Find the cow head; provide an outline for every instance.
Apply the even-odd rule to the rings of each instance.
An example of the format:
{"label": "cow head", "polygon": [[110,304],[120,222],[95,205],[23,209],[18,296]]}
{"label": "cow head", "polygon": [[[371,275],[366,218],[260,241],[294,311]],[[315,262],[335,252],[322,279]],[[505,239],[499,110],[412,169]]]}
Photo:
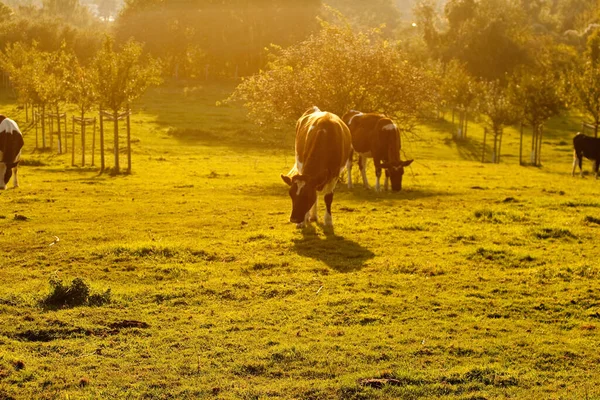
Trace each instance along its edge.
{"label": "cow head", "polygon": [[290,222],[295,223],[300,227],[305,223],[309,221],[309,212],[317,200],[317,191],[319,188],[317,183],[320,179],[311,179],[302,175],[296,175],[292,177],[281,175],[284,182],[289,186],[289,194],[292,200],[292,211],[290,217]]}
{"label": "cow head", "polygon": [[352,121],[355,116],[362,115],[363,113],[359,111],[355,110],[349,110],[349,111],[345,113],[342,117],[343,122],[350,126]]}
{"label": "cow head", "polygon": [[400,161],[389,163],[382,164],[381,167],[386,170],[386,177],[390,177],[391,186],[393,191],[398,191],[402,190],[402,181],[404,173],[404,168],[410,165],[415,160],[408,160],[406,161]]}

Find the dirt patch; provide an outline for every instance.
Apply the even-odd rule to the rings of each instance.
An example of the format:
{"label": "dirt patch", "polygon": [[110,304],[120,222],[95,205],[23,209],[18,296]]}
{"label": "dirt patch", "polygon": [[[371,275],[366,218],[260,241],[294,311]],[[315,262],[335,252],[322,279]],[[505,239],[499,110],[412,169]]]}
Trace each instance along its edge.
{"label": "dirt patch", "polygon": [[146,329],[150,327],[150,325],[145,322],[133,320],[122,320],[124,321],[115,322],[108,325],[110,328],[117,331],[122,329],[137,328]]}

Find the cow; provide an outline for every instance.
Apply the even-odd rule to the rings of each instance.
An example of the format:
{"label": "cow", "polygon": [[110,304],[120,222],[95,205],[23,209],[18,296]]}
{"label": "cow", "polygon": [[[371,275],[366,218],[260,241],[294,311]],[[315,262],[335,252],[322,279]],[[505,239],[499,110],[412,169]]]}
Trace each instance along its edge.
{"label": "cow", "polygon": [[303,114],[296,123],[295,164],[287,175],[281,174],[281,178],[289,187],[289,194],[292,200],[292,210],[289,222],[296,223],[298,228],[302,228],[311,221],[317,221],[318,192],[324,193],[326,212],[324,216],[324,224],[329,227],[333,227],[333,222],[331,210],[334,189],[339,178],[340,173],[344,171],[352,154],[351,135],[347,126],[337,115],[327,112],[320,111],[317,107],[312,107]]}
{"label": "cow", "polygon": [[4,115],[0,115],[0,190],[4,190],[14,172],[14,178],[13,183],[15,188],[18,187],[18,177],[17,170],[22,148],[24,143],[21,131],[15,121],[5,117]]}
{"label": "cow", "polygon": [[[402,187],[402,181],[404,173],[404,168],[412,164],[413,160],[402,161],[400,157],[401,142],[399,130],[392,120],[384,115],[373,113],[363,113],[352,109],[341,118],[348,126],[351,132],[353,149],[358,153],[358,163],[364,186],[370,189],[366,173],[366,158],[373,158],[375,166],[377,179],[375,189],[379,193],[381,172],[384,168],[386,177],[385,182],[385,190],[388,190],[388,182],[391,181],[392,191],[400,191]],[[352,189],[351,163],[348,167],[348,187]]]}
{"label": "cow", "polygon": [[577,166],[579,164],[580,172],[580,176],[583,177],[582,162],[584,156],[589,159],[594,161],[594,165],[593,169],[595,173],[596,178],[598,178],[598,172],[600,160],[600,138],[596,138],[584,135],[580,132],[578,132],[573,139],[574,153],[574,159],[573,164],[572,175],[573,177]]}

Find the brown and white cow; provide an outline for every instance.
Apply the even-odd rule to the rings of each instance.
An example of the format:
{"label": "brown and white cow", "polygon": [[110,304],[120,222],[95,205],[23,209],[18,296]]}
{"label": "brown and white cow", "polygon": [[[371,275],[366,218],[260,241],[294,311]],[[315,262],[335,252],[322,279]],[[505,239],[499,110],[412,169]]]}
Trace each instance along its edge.
{"label": "brown and white cow", "polygon": [[333,226],[331,211],[331,206],[333,199],[333,192],[340,174],[346,167],[348,161],[351,157],[352,151],[350,131],[344,122],[335,114],[320,111],[316,106],[305,112],[296,124],[296,142],[295,146],[296,160],[295,165],[287,175],[281,175],[284,182],[290,186],[289,193],[292,200],[292,212],[290,218],[290,222],[296,223],[299,228],[311,221],[317,221],[317,192],[323,192],[326,206],[324,220],[325,226]]}
{"label": "brown and white cow", "polygon": [[15,188],[18,187],[18,179],[17,170],[19,159],[20,161],[21,150],[24,144],[22,134],[16,122],[0,114],[0,190],[4,190],[14,172],[14,179],[13,183]]}
{"label": "brown and white cow", "polygon": [[[404,172],[404,167],[409,166],[414,160],[401,161],[400,156],[401,142],[399,130],[392,120],[383,115],[374,113],[367,113],[351,110],[344,115],[342,119],[348,126],[351,132],[353,149],[359,154],[358,162],[365,187],[370,189],[366,173],[366,158],[373,158],[375,166],[377,179],[375,188],[379,193],[381,172],[383,168],[386,174],[385,189],[388,190],[388,181],[391,181],[392,191],[401,191]],[[348,187],[352,189],[351,165],[348,165]]]}

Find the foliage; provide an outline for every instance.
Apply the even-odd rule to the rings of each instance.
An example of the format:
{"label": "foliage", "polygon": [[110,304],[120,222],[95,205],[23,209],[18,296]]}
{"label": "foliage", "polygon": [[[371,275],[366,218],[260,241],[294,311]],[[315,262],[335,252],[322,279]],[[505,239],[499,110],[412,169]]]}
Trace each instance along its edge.
{"label": "foliage", "polygon": [[362,30],[373,28],[380,28],[386,37],[392,37],[401,23],[401,14],[396,1],[392,0],[372,0],[367,2],[352,0],[329,0],[322,2],[340,11],[350,22],[355,29]]}
{"label": "foliage", "polygon": [[102,107],[116,112],[126,105],[138,99],[149,86],[160,84],[160,68],[157,60],[142,55],[142,45],[134,41],[127,42],[120,51],[114,49],[114,40],[110,37],[106,37],[101,49],[97,54],[93,63],[96,73],[95,77],[98,96]]}
{"label": "foliage", "polygon": [[44,298],[39,302],[43,307],[51,309],[68,308],[86,305],[99,306],[110,303],[110,289],[103,293],[90,295],[90,287],[80,278],[74,278],[70,285],[64,285],[62,280],[54,276],[50,281],[52,291]]}
{"label": "foliage", "polygon": [[510,86],[514,104],[519,107],[519,112],[523,119],[531,126],[539,126],[545,122],[550,118],[559,114],[566,106],[566,93],[564,87],[561,87],[563,82],[547,64],[543,69],[535,71],[527,69],[521,69],[515,74]]}
{"label": "foliage", "polygon": [[287,0],[263,0],[251,2],[236,0],[228,0],[217,2],[209,2],[201,0],[179,1],[130,0],[126,4],[117,21],[116,36],[120,42],[133,38],[146,44],[146,48],[153,56],[161,58],[168,73],[175,76],[190,77],[219,77],[249,74],[254,72],[264,64],[264,48],[272,43],[286,46],[301,40],[316,28],[316,18],[321,3],[320,0],[305,0],[301,4]]}
{"label": "foliage", "polygon": [[467,72],[463,64],[462,64],[456,60],[451,60],[446,66],[442,82],[442,89],[443,97],[450,105],[467,109],[472,105],[477,98],[479,93],[478,81]]}
{"label": "foliage", "polygon": [[348,25],[334,25],[323,22],[319,33],[298,44],[285,49],[275,48],[271,60],[264,71],[243,81],[236,89],[230,100],[241,100],[248,109],[251,118],[261,124],[294,120],[312,105],[340,115],[351,109],[380,112],[396,117],[403,128],[410,129],[419,113],[433,97],[432,81],[423,70],[407,62],[397,43],[384,40],[378,31],[356,32]]}
{"label": "foliage", "polygon": [[71,79],[68,81],[70,89],[69,91],[71,103],[76,104],[82,113],[82,114],[89,110],[98,103],[98,89],[95,84],[98,82],[96,75],[96,71],[91,67],[84,66],[79,63],[78,60],[74,60],[71,72]]}
{"label": "foliage", "polygon": [[[113,118],[114,135],[113,139],[114,161],[113,174],[120,173],[118,120],[119,112],[122,108],[126,108],[128,113],[131,103],[138,99],[151,85],[157,85],[161,82],[159,62],[150,57],[142,55],[142,45],[132,40],[128,41],[120,50],[115,50],[113,38],[106,36],[102,47],[97,54],[93,62],[95,84],[94,84],[101,109],[107,109],[112,112]],[[131,161],[130,146],[130,139],[128,135],[128,172],[130,172]],[[103,146],[101,143],[101,169],[104,165]]]}
{"label": "foliage", "polygon": [[600,34],[597,33],[590,36],[588,40],[588,48],[583,57],[577,58],[569,75],[568,79],[572,85],[572,89],[575,95],[578,107],[591,118],[595,126],[595,135],[597,135],[598,127],[600,124],[600,46],[598,45],[600,41]]}
{"label": "foliage", "polygon": [[479,110],[485,118],[485,121],[493,134],[493,155],[492,159],[495,163],[500,161],[501,145],[504,126],[505,127],[518,121],[518,113],[514,104],[509,96],[507,89],[498,81],[494,82],[488,82],[480,83],[481,87],[481,94],[479,98],[478,105]]}
{"label": "foliage", "polygon": [[[11,18],[5,18],[0,26],[0,48],[5,48],[7,44],[21,43],[25,45],[31,45],[35,44],[40,51],[59,51],[64,45],[70,51],[74,52],[80,60],[85,61],[89,60],[100,46],[101,33],[107,28],[94,20],[87,14],[82,14],[82,20],[63,15],[60,6],[62,0],[54,0],[53,6],[48,2],[46,8],[37,8],[33,6],[16,8]],[[72,5],[77,8],[79,13],[87,13],[86,8],[77,3]],[[72,0],[63,0],[68,2]]]}
{"label": "foliage", "polygon": [[444,14],[447,24],[446,30],[441,30],[436,24],[436,18],[435,9],[430,2],[423,2],[418,7],[419,25],[428,46],[435,57],[447,62],[453,59],[457,59],[464,63],[467,70],[471,75],[489,80],[503,79],[519,65],[530,63],[527,48],[529,38],[522,28],[524,24],[521,9],[510,0],[488,0],[477,2],[473,0],[452,0],[445,5]]}

